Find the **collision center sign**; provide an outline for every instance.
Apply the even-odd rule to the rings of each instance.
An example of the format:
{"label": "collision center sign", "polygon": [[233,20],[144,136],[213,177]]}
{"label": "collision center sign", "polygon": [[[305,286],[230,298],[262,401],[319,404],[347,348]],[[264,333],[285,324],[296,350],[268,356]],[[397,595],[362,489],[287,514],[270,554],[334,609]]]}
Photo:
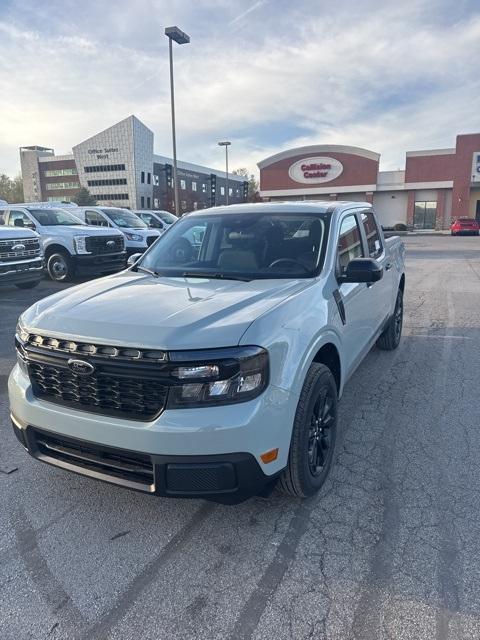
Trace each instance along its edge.
{"label": "collision center sign", "polygon": [[300,160],[291,165],[288,172],[291,179],[302,184],[316,184],[329,182],[340,176],[343,171],[343,164],[334,158],[323,157],[312,157]]}

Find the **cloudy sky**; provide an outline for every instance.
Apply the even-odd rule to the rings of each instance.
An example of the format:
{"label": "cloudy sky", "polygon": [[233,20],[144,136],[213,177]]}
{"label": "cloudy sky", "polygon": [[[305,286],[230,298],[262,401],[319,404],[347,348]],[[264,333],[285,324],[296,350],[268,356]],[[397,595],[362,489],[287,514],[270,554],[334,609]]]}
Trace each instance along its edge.
{"label": "cloudy sky", "polygon": [[70,153],[72,146],[133,113],[155,132],[155,152],[166,155],[171,153],[168,57],[168,43],[163,33],[165,26],[177,25],[191,35],[191,44],[175,48],[178,151],[180,159],[223,168],[223,154],[216,141],[227,138],[231,140],[232,168],[246,166],[255,171],[258,160],[285,148],[313,143],[334,143],[361,146],[382,153],[382,169],[402,168],[406,150],[454,146],[455,134],[480,131],[480,5],[478,0],[152,0],[0,0],[0,172],[14,175],[19,171],[18,146],[37,144],[53,147],[57,154]]}

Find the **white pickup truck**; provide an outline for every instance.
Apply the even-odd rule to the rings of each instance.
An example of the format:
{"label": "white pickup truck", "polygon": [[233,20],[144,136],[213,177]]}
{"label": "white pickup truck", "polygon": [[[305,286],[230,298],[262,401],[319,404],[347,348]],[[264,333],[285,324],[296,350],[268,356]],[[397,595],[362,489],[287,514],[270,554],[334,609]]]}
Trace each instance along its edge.
{"label": "white pickup truck", "polygon": [[39,236],[45,257],[45,265],[50,279],[58,281],[68,281],[75,275],[98,275],[122,270],[125,266],[127,257],[124,236],[116,229],[100,229],[89,227],[76,215],[77,206],[60,205],[66,209],[45,203],[0,204],[0,215],[5,225],[19,229],[27,228],[36,231]]}
{"label": "white pickup truck", "polygon": [[39,234],[29,229],[18,229],[0,226],[0,285],[13,285],[21,289],[29,289],[38,285],[43,275],[43,254]]}
{"label": "white pickup truck", "polygon": [[[291,496],[308,497],[322,487],[332,462],[337,428],[337,402],[349,377],[375,343],[382,349],[396,349],[401,339],[404,283],[404,245],[395,237],[385,240],[370,204],[355,202],[287,202],[221,207],[185,215],[126,271],[62,291],[36,303],[20,317],[16,333],[17,363],[8,381],[12,423],[18,439],[33,457],[54,465],[115,484],[163,496],[202,497],[221,502],[238,502],[276,483]],[[201,237],[201,242],[185,247],[191,237]]]}

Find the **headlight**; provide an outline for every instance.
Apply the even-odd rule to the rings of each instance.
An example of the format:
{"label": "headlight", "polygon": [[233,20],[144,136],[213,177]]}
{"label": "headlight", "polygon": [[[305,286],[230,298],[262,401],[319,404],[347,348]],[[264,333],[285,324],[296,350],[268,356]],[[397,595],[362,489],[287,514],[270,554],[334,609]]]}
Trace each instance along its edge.
{"label": "headlight", "polygon": [[74,238],[74,242],[75,250],[77,254],[87,254],[91,253],[86,249],[86,242],[87,236],[75,236]]}
{"label": "headlight", "polygon": [[17,323],[16,328],[15,335],[18,340],[23,344],[24,343],[28,340],[29,334],[29,333],[25,327],[21,317],[20,317]]}
{"label": "headlight", "polygon": [[143,236],[136,234],[129,233],[125,233],[126,238],[131,241],[140,242],[144,239]]}
{"label": "headlight", "polygon": [[17,362],[20,368],[24,374],[28,376],[28,368],[25,360],[23,356],[23,344],[28,341],[29,334],[24,325],[20,317],[19,319],[16,328],[15,336],[16,340],[16,354]]}
{"label": "headlight", "polygon": [[178,380],[178,384],[170,387],[167,407],[171,409],[231,404],[250,400],[261,394],[268,384],[269,372],[268,352],[264,349],[254,346],[215,349],[189,352],[170,352],[170,363],[179,365],[171,373],[172,377]]}

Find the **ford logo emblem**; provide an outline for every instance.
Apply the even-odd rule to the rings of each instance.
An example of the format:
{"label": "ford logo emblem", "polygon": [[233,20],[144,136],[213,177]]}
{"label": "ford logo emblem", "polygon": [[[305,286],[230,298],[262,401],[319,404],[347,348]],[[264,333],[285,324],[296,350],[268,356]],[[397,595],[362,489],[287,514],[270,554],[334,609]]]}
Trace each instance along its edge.
{"label": "ford logo emblem", "polygon": [[106,244],[107,246],[108,247],[114,247],[115,245],[115,241],[111,240],[109,240],[109,242],[108,240]]}
{"label": "ford logo emblem", "polygon": [[70,369],[75,375],[82,376],[87,376],[92,375],[96,368],[91,364],[85,361],[76,359],[69,359],[67,364]]}
{"label": "ford logo emblem", "polygon": [[15,251],[22,251],[26,248],[24,244],[16,244],[12,246],[12,250]]}

